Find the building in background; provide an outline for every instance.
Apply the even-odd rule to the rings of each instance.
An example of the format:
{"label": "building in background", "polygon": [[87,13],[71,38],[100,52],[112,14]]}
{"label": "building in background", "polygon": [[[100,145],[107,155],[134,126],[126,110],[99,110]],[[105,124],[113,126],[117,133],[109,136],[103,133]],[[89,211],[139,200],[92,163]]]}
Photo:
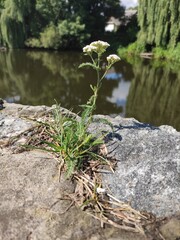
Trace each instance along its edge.
{"label": "building in background", "polygon": [[108,32],[116,32],[120,26],[124,25],[125,26],[129,23],[134,16],[137,15],[137,10],[127,9],[126,11],[125,9],[125,14],[123,19],[121,20],[117,19],[113,17],[111,17],[107,23],[106,28],[105,26],[105,31]]}
{"label": "building in background", "polygon": [[136,7],[138,4],[138,0],[121,0],[121,5],[125,6],[127,9],[131,7]]}

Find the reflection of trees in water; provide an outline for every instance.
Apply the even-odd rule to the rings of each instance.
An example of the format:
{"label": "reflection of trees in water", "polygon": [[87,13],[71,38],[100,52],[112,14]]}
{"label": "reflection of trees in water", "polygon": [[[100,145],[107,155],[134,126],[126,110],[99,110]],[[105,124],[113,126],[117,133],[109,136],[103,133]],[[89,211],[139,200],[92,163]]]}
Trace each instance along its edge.
{"label": "reflection of trees in water", "polygon": [[124,82],[125,81],[130,81],[134,78],[134,74],[132,65],[129,62],[121,60],[122,61],[118,64],[115,64],[114,66],[115,72],[122,74]]}
{"label": "reflection of trees in water", "polygon": [[[96,75],[94,71],[86,69],[79,70],[78,65],[84,60],[81,54],[74,52],[63,52],[59,53],[54,52],[26,51],[20,50],[18,51],[9,51],[4,54],[0,54],[0,62],[1,66],[0,73],[0,97],[5,98],[8,96],[12,97],[18,95],[21,97],[20,102],[24,104],[29,104],[36,105],[43,104],[50,105],[54,104],[54,99],[56,99],[63,107],[72,108],[77,111],[77,107],[78,105],[86,102],[92,93],[89,84],[95,83]],[[105,81],[98,101],[97,112],[102,113],[113,113],[120,112],[120,109],[114,104],[107,100],[107,96],[111,97],[113,89],[118,85],[118,81]]]}
{"label": "reflection of trees in water", "polygon": [[[4,98],[8,96],[10,91],[11,92],[15,93],[16,92],[16,88],[15,88],[13,80],[10,77],[10,73],[12,68],[11,60],[9,60],[10,56],[10,55],[4,52],[1,52],[0,55],[0,66],[1,64],[0,73],[0,97]],[[10,80],[8,79],[10,78]]]}
{"label": "reflection of trees in water", "polygon": [[[40,103],[36,98],[36,104],[45,104],[49,105],[53,104],[55,99],[65,107],[70,107],[70,103],[74,104],[80,101],[78,93],[79,90],[77,86],[81,83],[84,77],[83,73],[77,70],[78,66],[80,63],[80,55],[75,53],[72,54],[68,52],[66,53],[42,52],[29,52],[28,55],[30,61],[34,60],[39,66],[39,74],[35,69],[35,74],[36,74],[35,78],[42,90],[39,94],[42,99]],[[39,78],[38,75],[42,75]],[[84,86],[79,86],[82,87]]]}
{"label": "reflection of trees in water", "polygon": [[[16,96],[21,96],[20,102],[24,104],[41,105],[39,104],[53,105],[55,99],[63,106],[67,108],[74,108],[75,111],[80,111],[77,106],[86,102],[92,93],[89,85],[95,83],[96,79],[96,73],[89,69],[78,69],[78,65],[85,60],[81,54],[74,52],[51,52],[29,51],[18,50],[0,53],[0,97],[4,98]],[[141,61],[133,60],[133,65],[123,62],[123,64],[115,64],[115,72],[121,73],[124,81],[133,79],[132,81],[126,106],[126,117],[133,116],[141,121],[151,123],[155,125],[167,124],[172,125],[180,130],[180,75],[179,66],[172,65],[156,62],[150,64],[146,61]],[[104,114],[120,113],[122,109],[115,104],[107,100],[112,97],[113,89],[118,88],[119,80],[107,80],[105,79],[98,99],[96,112]]]}
{"label": "reflection of trees in water", "polygon": [[134,117],[143,122],[148,122],[153,124],[157,126],[164,124],[172,125],[176,128],[180,130],[180,70],[174,66],[172,71],[172,66],[168,65],[162,67],[156,62],[153,63],[153,66],[148,63],[144,62],[138,62],[133,67],[135,77],[132,81],[129,93],[127,100],[126,111],[126,117]]}

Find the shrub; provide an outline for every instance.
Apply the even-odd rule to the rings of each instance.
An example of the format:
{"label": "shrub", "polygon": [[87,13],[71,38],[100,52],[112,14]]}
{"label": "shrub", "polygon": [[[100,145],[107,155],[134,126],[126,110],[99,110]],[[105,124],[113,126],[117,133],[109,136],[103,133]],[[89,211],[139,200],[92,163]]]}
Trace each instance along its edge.
{"label": "shrub", "polygon": [[159,47],[155,47],[157,48],[154,48],[152,52],[153,52],[154,58],[161,59],[162,59],[166,58],[167,54],[167,50],[164,49]]}
{"label": "shrub", "polygon": [[142,44],[138,42],[135,42],[129,45],[127,46],[129,47],[123,48],[119,47],[118,49],[118,53],[121,57],[125,57],[125,58],[129,55],[138,55],[143,52],[145,51],[145,47],[144,44]]}

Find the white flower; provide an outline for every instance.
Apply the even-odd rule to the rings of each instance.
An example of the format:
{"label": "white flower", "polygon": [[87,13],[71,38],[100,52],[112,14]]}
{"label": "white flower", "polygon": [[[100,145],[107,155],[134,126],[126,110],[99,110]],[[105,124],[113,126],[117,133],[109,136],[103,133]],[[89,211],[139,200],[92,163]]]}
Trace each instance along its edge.
{"label": "white flower", "polygon": [[83,52],[88,53],[92,53],[92,52],[97,50],[98,49],[94,46],[88,45],[83,48]]}
{"label": "white flower", "polygon": [[110,46],[108,43],[100,40],[96,41],[95,41],[90,44],[92,46],[98,47],[102,47],[106,48]]}
{"label": "white flower", "polygon": [[112,64],[111,65],[116,62],[121,60],[120,57],[116,56],[118,55],[113,54],[111,56],[110,54],[107,58],[108,64]]}
{"label": "white flower", "polygon": [[106,193],[106,190],[103,188],[97,187],[96,191],[97,191],[98,194],[102,194]]}
{"label": "white flower", "polygon": [[90,46],[95,47],[96,47],[96,48],[95,52],[101,54],[105,52],[107,48],[107,47],[111,46],[106,42],[102,41],[98,40],[99,41],[95,41],[90,44]]}
{"label": "white flower", "polygon": [[98,40],[99,41],[95,41],[84,47],[83,50],[84,53],[91,54],[93,52],[98,53],[96,54],[101,54],[105,52],[107,48],[107,47],[111,46],[106,42],[102,41]]}

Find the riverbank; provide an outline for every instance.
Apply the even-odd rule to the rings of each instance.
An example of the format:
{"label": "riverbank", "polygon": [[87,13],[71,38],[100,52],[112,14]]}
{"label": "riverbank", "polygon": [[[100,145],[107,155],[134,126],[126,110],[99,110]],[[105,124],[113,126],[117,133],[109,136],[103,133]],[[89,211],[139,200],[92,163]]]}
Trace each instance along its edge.
{"label": "riverbank", "polygon": [[179,63],[180,63],[180,44],[179,44],[174,48],[164,49],[160,47],[155,47],[150,50],[146,49],[143,45],[141,45],[136,42],[135,42],[124,48],[125,47],[119,47],[118,52],[119,56],[126,59],[129,56],[139,56],[143,58],[147,58],[151,59],[169,61],[173,61]]}
{"label": "riverbank", "polygon": [[180,133],[169,126],[154,127],[147,124],[143,124],[132,118],[127,119],[119,117],[113,118],[106,116],[97,116],[110,120],[114,127],[114,132],[105,124],[98,122],[92,125],[89,131],[107,131],[106,144],[108,159],[112,159],[117,161],[117,166],[114,174],[105,174],[102,176],[103,182],[103,188],[110,189],[122,202],[132,202],[133,207],[142,212],[146,212],[148,223],[145,227],[145,235],[129,232],[111,227],[100,228],[100,223],[75,207],[68,209],[71,205],[71,201],[63,200],[68,194],[72,194],[75,188],[74,183],[62,177],[61,182],[58,182],[58,166],[54,156],[48,153],[37,150],[27,151],[22,151],[20,145],[26,143],[27,139],[32,136],[33,132],[32,130],[36,123],[31,119],[40,120],[52,111],[50,107],[42,106],[36,107],[5,103],[3,110],[0,111],[0,161],[2,166],[0,175],[1,189],[1,215],[0,222],[3,227],[0,231],[0,235],[3,240],[15,239],[41,239],[39,240],[59,239],[63,240],[68,239],[77,240],[75,239],[119,240],[138,239],[136,240],[154,239],[159,240],[162,236],[167,240],[174,240],[180,237],[179,226],[180,222],[179,209],[180,196],[179,189],[179,185]]}
{"label": "riverbank", "polygon": [[6,52],[7,50],[7,48],[5,47],[0,47],[0,52]]}

